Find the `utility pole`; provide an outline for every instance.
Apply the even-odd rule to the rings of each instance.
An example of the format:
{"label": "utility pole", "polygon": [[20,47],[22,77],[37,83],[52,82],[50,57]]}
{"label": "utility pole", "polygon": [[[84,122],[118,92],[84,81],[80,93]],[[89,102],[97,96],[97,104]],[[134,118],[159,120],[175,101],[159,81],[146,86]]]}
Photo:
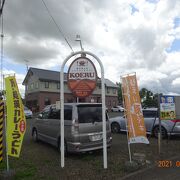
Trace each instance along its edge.
{"label": "utility pole", "polygon": [[24,60],[25,62],[27,73],[29,68],[28,66],[29,60]]}
{"label": "utility pole", "polygon": [[0,11],[1,25],[1,90],[2,92],[3,84],[3,40],[4,36],[3,29],[3,9],[5,1],[6,0],[0,0]]}

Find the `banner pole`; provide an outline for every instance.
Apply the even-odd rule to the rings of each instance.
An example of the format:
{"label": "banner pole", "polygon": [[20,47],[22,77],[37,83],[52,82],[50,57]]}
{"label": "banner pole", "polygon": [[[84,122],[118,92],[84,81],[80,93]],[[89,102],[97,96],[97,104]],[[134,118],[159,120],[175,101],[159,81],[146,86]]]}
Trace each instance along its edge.
{"label": "banner pole", "polygon": [[[130,144],[129,137],[129,133],[127,123],[127,121],[125,121],[126,122],[127,132],[127,136],[128,146],[129,158],[131,164],[132,162],[132,157]],[[127,116],[125,115],[126,120],[127,118]]]}
{"label": "banner pole", "polygon": [[159,118],[159,126],[158,139],[158,150],[160,156],[161,150],[161,121],[160,108],[160,96],[158,92],[158,104]]}
{"label": "banner pole", "polygon": [[[4,116],[4,120],[5,130],[5,135],[6,149],[6,163],[8,173],[9,171],[9,162],[8,151],[8,147],[7,138],[8,140],[7,135],[7,120],[6,116]],[[5,78],[3,74],[3,90],[5,90],[5,86],[4,83],[5,81],[4,80]],[[4,114],[8,114],[6,112],[6,108],[4,105]],[[5,94],[3,95],[4,97],[4,101],[5,99]]]}
{"label": "banner pole", "polygon": [[[129,159],[131,164],[132,162],[132,158],[130,145],[129,138],[129,136],[128,138],[129,134],[127,122],[127,113],[124,100],[124,92],[122,87],[122,83],[121,85],[122,97],[123,100],[124,114],[126,120],[125,120],[127,132],[127,137],[128,147]],[[122,81],[122,76],[121,78],[121,83]]]}

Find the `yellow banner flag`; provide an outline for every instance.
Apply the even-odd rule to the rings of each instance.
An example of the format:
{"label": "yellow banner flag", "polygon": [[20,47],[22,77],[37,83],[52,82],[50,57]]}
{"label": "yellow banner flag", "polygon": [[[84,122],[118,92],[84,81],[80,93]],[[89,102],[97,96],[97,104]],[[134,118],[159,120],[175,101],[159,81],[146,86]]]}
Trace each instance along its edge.
{"label": "yellow banner flag", "polygon": [[143,116],[141,103],[139,93],[136,77],[136,75],[133,75],[129,76],[129,75],[125,77],[122,77],[122,86],[124,101],[125,105],[128,128],[128,131],[129,143],[142,143],[149,144],[149,142],[146,136],[146,129],[144,123],[144,118]]}
{"label": "yellow banner flag", "polygon": [[6,132],[8,151],[8,155],[16,157],[19,157],[22,143],[26,128],[26,121],[24,111],[24,107],[22,103],[22,101],[18,88],[15,77],[13,76],[12,76],[5,78],[6,96],[7,116],[7,127]]}

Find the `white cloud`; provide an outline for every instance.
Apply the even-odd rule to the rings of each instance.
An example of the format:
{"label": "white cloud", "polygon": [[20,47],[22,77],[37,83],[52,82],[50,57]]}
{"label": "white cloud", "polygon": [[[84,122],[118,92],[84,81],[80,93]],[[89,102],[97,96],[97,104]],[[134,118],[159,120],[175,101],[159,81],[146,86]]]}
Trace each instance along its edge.
{"label": "white cloud", "polygon": [[[84,49],[92,52],[97,55],[102,61],[105,71],[105,77],[110,79],[114,82],[119,82],[121,74],[136,72],[139,80],[140,87],[146,87],[166,93],[171,92],[180,94],[178,86],[171,86],[172,82],[179,77],[179,73],[180,65],[179,61],[180,57],[180,52],[171,52],[167,53],[166,49],[170,48],[173,41],[179,37],[179,27],[174,30],[174,19],[180,16],[180,0],[161,0],[154,3],[150,3],[145,0],[115,0],[111,1],[107,0],[100,1],[94,0],[76,0],[78,1],[63,0],[59,3],[57,0],[45,1],[46,3],[57,24],[59,25],[75,51],[80,49],[79,44],[74,41],[77,34],[81,35],[83,45]],[[5,56],[17,63],[24,63],[24,59],[30,60],[29,64],[30,66],[49,69],[58,67],[64,59],[71,51],[62,36],[53,23],[41,1],[15,0],[13,2],[7,1],[4,9],[5,37]],[[132,14],[132,9],[131,4],[139,10]]]}
{"label": "white cloud", "polygon": [[176,78],[176,79],[172,81],[172,85],[179,85],[180,87],[180,78]]}

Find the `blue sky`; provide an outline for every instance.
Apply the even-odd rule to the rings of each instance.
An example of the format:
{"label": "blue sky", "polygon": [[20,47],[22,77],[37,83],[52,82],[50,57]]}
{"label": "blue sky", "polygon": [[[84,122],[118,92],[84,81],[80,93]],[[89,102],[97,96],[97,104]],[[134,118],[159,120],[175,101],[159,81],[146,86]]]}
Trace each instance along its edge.
{"label": "blue sky", "polygon": [[132,10],[131,14],[133,15],[135,12],[139,12],[139,11],[133,4],[129,5],[131,6]]}
{"label": "blue sky", "polygon": [[168,54],[169,53],[176,51],[180,51],[180,39],[175,39],[172,44],[170,48],[170,49],[167,50]]}
{"label": "blue sky", "polygon": [[146,0],[147,2],[152,3],[158,3],[160,1],[158,0]]}

